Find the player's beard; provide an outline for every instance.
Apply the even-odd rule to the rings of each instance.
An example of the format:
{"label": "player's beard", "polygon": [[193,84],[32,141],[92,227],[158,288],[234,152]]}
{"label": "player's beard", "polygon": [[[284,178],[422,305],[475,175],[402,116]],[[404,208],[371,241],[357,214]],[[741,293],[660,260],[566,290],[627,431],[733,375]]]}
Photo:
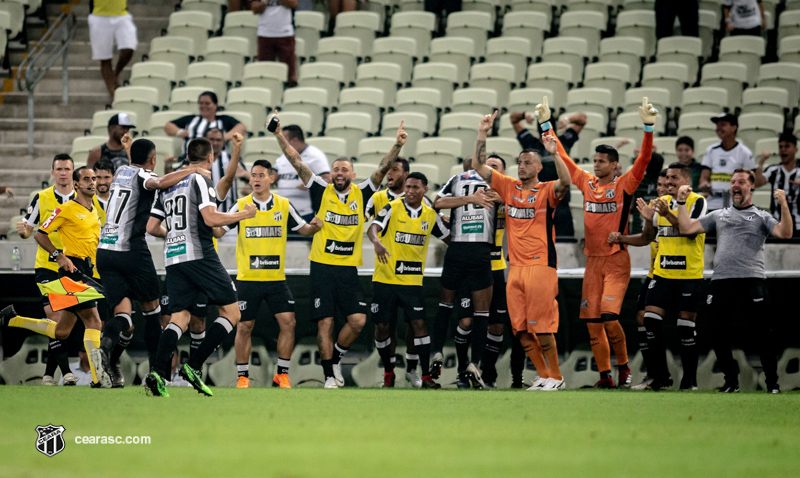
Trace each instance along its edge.
{"label": "player's beard", "polygon": [[109,189],[109,187],[107,186],[97,186],[96,189],[96,193],[99,194],[104,194],[108,193]]}
{"label": "player's beard", "polygon": [[351,179],[345,179],[345,181],[340,187],[339,183],[334,180],[334,188],[339,192],[343,192],[348,189],[351,183]]}

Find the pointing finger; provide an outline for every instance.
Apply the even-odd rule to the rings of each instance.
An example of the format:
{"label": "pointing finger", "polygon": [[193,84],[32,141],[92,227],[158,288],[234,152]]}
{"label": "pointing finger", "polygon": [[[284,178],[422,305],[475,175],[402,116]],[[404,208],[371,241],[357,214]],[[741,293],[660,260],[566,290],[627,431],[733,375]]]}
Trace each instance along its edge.
{"label": "pointing finger", "polygon": [[648,101],[648,97],[643,97],[642,102],[642,106],[644,110],[647,110],[649,108],[647,107]]}
{"label": "pointing finger", "polygon": [[548,98],[549,97],[545,96],[543,98],[542,104],[544,107],[549,109],[548,102]]}
{"label": "pointing finger", "polygon": [[401,119],[398,129],[398,132],[402,131],[404,122],[405,121]]}

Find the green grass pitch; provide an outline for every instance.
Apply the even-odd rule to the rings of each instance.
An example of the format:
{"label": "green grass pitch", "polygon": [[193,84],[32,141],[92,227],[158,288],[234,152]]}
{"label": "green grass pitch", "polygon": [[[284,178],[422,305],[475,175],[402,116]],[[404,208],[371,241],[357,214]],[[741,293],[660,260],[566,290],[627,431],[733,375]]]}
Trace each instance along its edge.
{"label": "green grass pitch", "polygon": [[[771,477],[800,475],[800,393],[773,395],[757,392],[726,395],[707,393],[604,391],[585,390],[561,392],[345,389],[214,389],[214,398],[202,397],[191,389],[170,387],[171,398],[149,398],[139,386],[117,390],[3,385],[0,389],[0,477],[120,477],[135,476],[180,477],[273,476],[279,477],[488,476],[604,477],[649,476],[710,477],[714,476]],[[36,425],[64,425],[65,450],[51,458],[35,450]],[[151,436],[151,445],[76,445],[75,436]]]}

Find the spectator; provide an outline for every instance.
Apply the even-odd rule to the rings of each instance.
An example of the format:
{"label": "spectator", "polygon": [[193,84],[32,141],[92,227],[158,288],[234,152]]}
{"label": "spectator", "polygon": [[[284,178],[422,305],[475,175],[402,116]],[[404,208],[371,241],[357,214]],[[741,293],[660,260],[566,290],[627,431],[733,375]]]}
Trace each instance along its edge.
{"label": "spectator", "polygon": [[656,35],[657,39],[672,36],[674,31],[674,23],[677,16],[680,22],[682,36],[699,36],[699,0],[655,0],[656,26]]}
{"label": "spectator", "polygon": [[[92,384],[92,376],[88,356],[85,351],[85,348],[81,348],[78,352],[79,361],[69,363],[69,365],[76,382],[74,385],[81,386],[87,386]],[[59,385],[63,385],[64,377],[62,376],[59,381]]]}
{"label": "spectator", "polygon": [[90,150],[87,160],[87,167],[92,168],[99,160],[104,159],[108,160],[114,165],[115,170],[124,165],[129,165],[130,162],[126,152],[121,142],[122,137],[131,129],[136,127],[131,124],[128,113],[120,113],[113,116],[109,119],[107,128],[108,132],[108,138],[107,142]]}
{"label": "spectator", "polygon": [[678,162],[685,164],[689,167],[691,174],[691,186],[693,190],[697,190],[699,185],[701,175],[703,168],[701,164],[694,159],[694,143],[693,139],[687,136],[682,136],[677,139],[675,148]]}
{"label": "spectator", "polygon": [[229,141],[235,132],[244,136],[247,130],[245,126],[233,117],[226,115],[217,115],[218,98],[214,92],[206,91],[199,95],[198,102],[199,115],[186,115],[165,124],[164,129],[168,135],[184,138],[183,155],[190,140],[203,137],[209,129],[216,128],[223,132],[225,142]]}
{"label": "spectator", "polygon": [[[92,52],[92,59],[101,62],[101,74],[109,94],[110,99],[109,104],[113,103],[115,91],[120,82],[119,75],[131,59],[138,44],[136,27],[127,9],[127,0],[94,0],[92,13],[88,16],[88,22]],[[113,50],[115,42],[119,51],[119,55],[116,66],[112,68]]]}
{"label": "spectator", "polygon": [[258,43],[258,61],[279,61],[288,65],[288,87],[297,86],[297,73],[295,53],[295,34],[293,20],[293,11],[298,5],[298,0],[269,0],[269,2],[263,1],[252,1],[250,7],[253,13],[258,15],[257,39]]}
{"label": "spectator", "polygon": [[723,7],[723,12],[727,30],[732,36],[737,35],[751,35],[760,36],[762,28],[766,28],[766,19],[761,0],[724,0]]}
{"label": "spectator", "polygon": [[4,194],[9,198],[14,198],[14,192],[12,188],[10,187],[6,187],[0,186],[0,195]]}
{"label": "spectator", "polygon": [[729,192],[730,182],[734,171],[739,168],[754,170],[756,166],[751,151],[743,144],[737,141],[736,135],[738,130],[738,117],[730,113],[723,113],[711,119],[716,125],[716,133],[721,141],[713,144],[707,148],[702,164],[703,170],[701,174],[698,191],[708,195],[708,207],[709,211],[730,207],[730,197]]}
{"label": "spectator", "polygon": [[[302,182],[294,168],[289,162],[285,155],[281,155],[274,164],[278,179],[277,188],[277,193],[290,201],[300,215],[308,222],[313,218],[314,212],[308,190]],[[282,127],[282,133],[289,144],[299,153],[302,160],[314,174],[330,183],[330,166],[326,155],[319,148],[305,143],[303,130],[299,126],[293,125]]]}
{"label": "spectator", "polygon": [[355,11],[357,6],[357,0],[327,0],[330,17],[331,28],[331,32],[335,23],[335,19],[338,13],[343,12]]}
{"label": "spectator", "polygon": [[[542,169],[539,174],[540,181],[552,181],[558,179],[552,157],[545,149],[540,139],[541,133],[533,113],[524,111],[511,112],[510,119],[518,140],[522,148],[535,150],[542,159]],[[587,120],[586,115],[582,113],[577,113],[566,116],[562,116],[559,120],[557,126],[560,141],[564,148],[569,152],[571,148],[578,140],[579,134],[585,125]],[[554,216],[554,222],[557,237],[574,237],[574,229],[569,205],[571,193],[568,189],[565,195],[556,208]],[[529,124],[536,124],[538,136],[534,136],[522,123],[523,119]]]}
{"label": "spectator", "polygon": [[800,183],[800,170],[797,163],[796,156],[798,152],[797,139],[792,133],[787,132],[780,134],[778,142],[781,163],[771,165],[763,169],[764,164],[771,154],[765,150],[759,158],[758,166],[755,171],[755,186],[760,187],[768,183],[771,185],[773,195],[771,195],[770,210],[776,220],[781,221],[781,210],[774,197],[774,192],[779,189],[784,191],[789,210],[791,213],[795,231],[794,238],[800,237],[800,224]]}

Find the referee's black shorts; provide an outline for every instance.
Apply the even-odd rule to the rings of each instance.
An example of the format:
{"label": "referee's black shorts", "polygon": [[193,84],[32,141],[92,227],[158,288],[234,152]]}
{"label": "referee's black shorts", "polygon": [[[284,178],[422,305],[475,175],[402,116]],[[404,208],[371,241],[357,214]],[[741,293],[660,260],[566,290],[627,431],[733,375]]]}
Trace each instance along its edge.
{"label": "referee's black shorts", "polygon": [[111,251],[103,249],[97,249],[97,269],[103,281],[105,292],[105,296],[109,306],[113,309],[125,298],[135,301],[143,302],[157,300],[160,294],[158,278],[149,249],[126,251]]}
{"label": "referee's black shorts", "polygon": [[336,266],[310,261],[311,303],[311,319],[317,321],[329,317],[334,317],[336,308],[346,317],[355,314],[366,314],[367,308],[356,266]]}
{"label": "referee's black shorts", "polygon": [[491,258],[492,245],[488,243],[472,243],[456,242],[450,244],[445,255],[442,271],[441,284],[444,289],[458,291],[464,284],[468,291],[483,290],[493,285]]}
{"label": "referee's black shorts", "polygon": [[186,310],[190,310],[194,304],[198,304],[205,296],[208,304],[223,306],[239,302],[234,283],[217,256],[202,259],[179,263],[166,267],[166,284],[170,313],[176,313]]}
{"label": "referee's black shorts", "polygon": [[248,281],[236,280],[239,303],[239,307],[241,314],[241,321],[251,321],[257,318],[259,308],[263,300],[267,302],[270,312],[274,315],[290,312],[295,313],[295,301],[286,281]]}

